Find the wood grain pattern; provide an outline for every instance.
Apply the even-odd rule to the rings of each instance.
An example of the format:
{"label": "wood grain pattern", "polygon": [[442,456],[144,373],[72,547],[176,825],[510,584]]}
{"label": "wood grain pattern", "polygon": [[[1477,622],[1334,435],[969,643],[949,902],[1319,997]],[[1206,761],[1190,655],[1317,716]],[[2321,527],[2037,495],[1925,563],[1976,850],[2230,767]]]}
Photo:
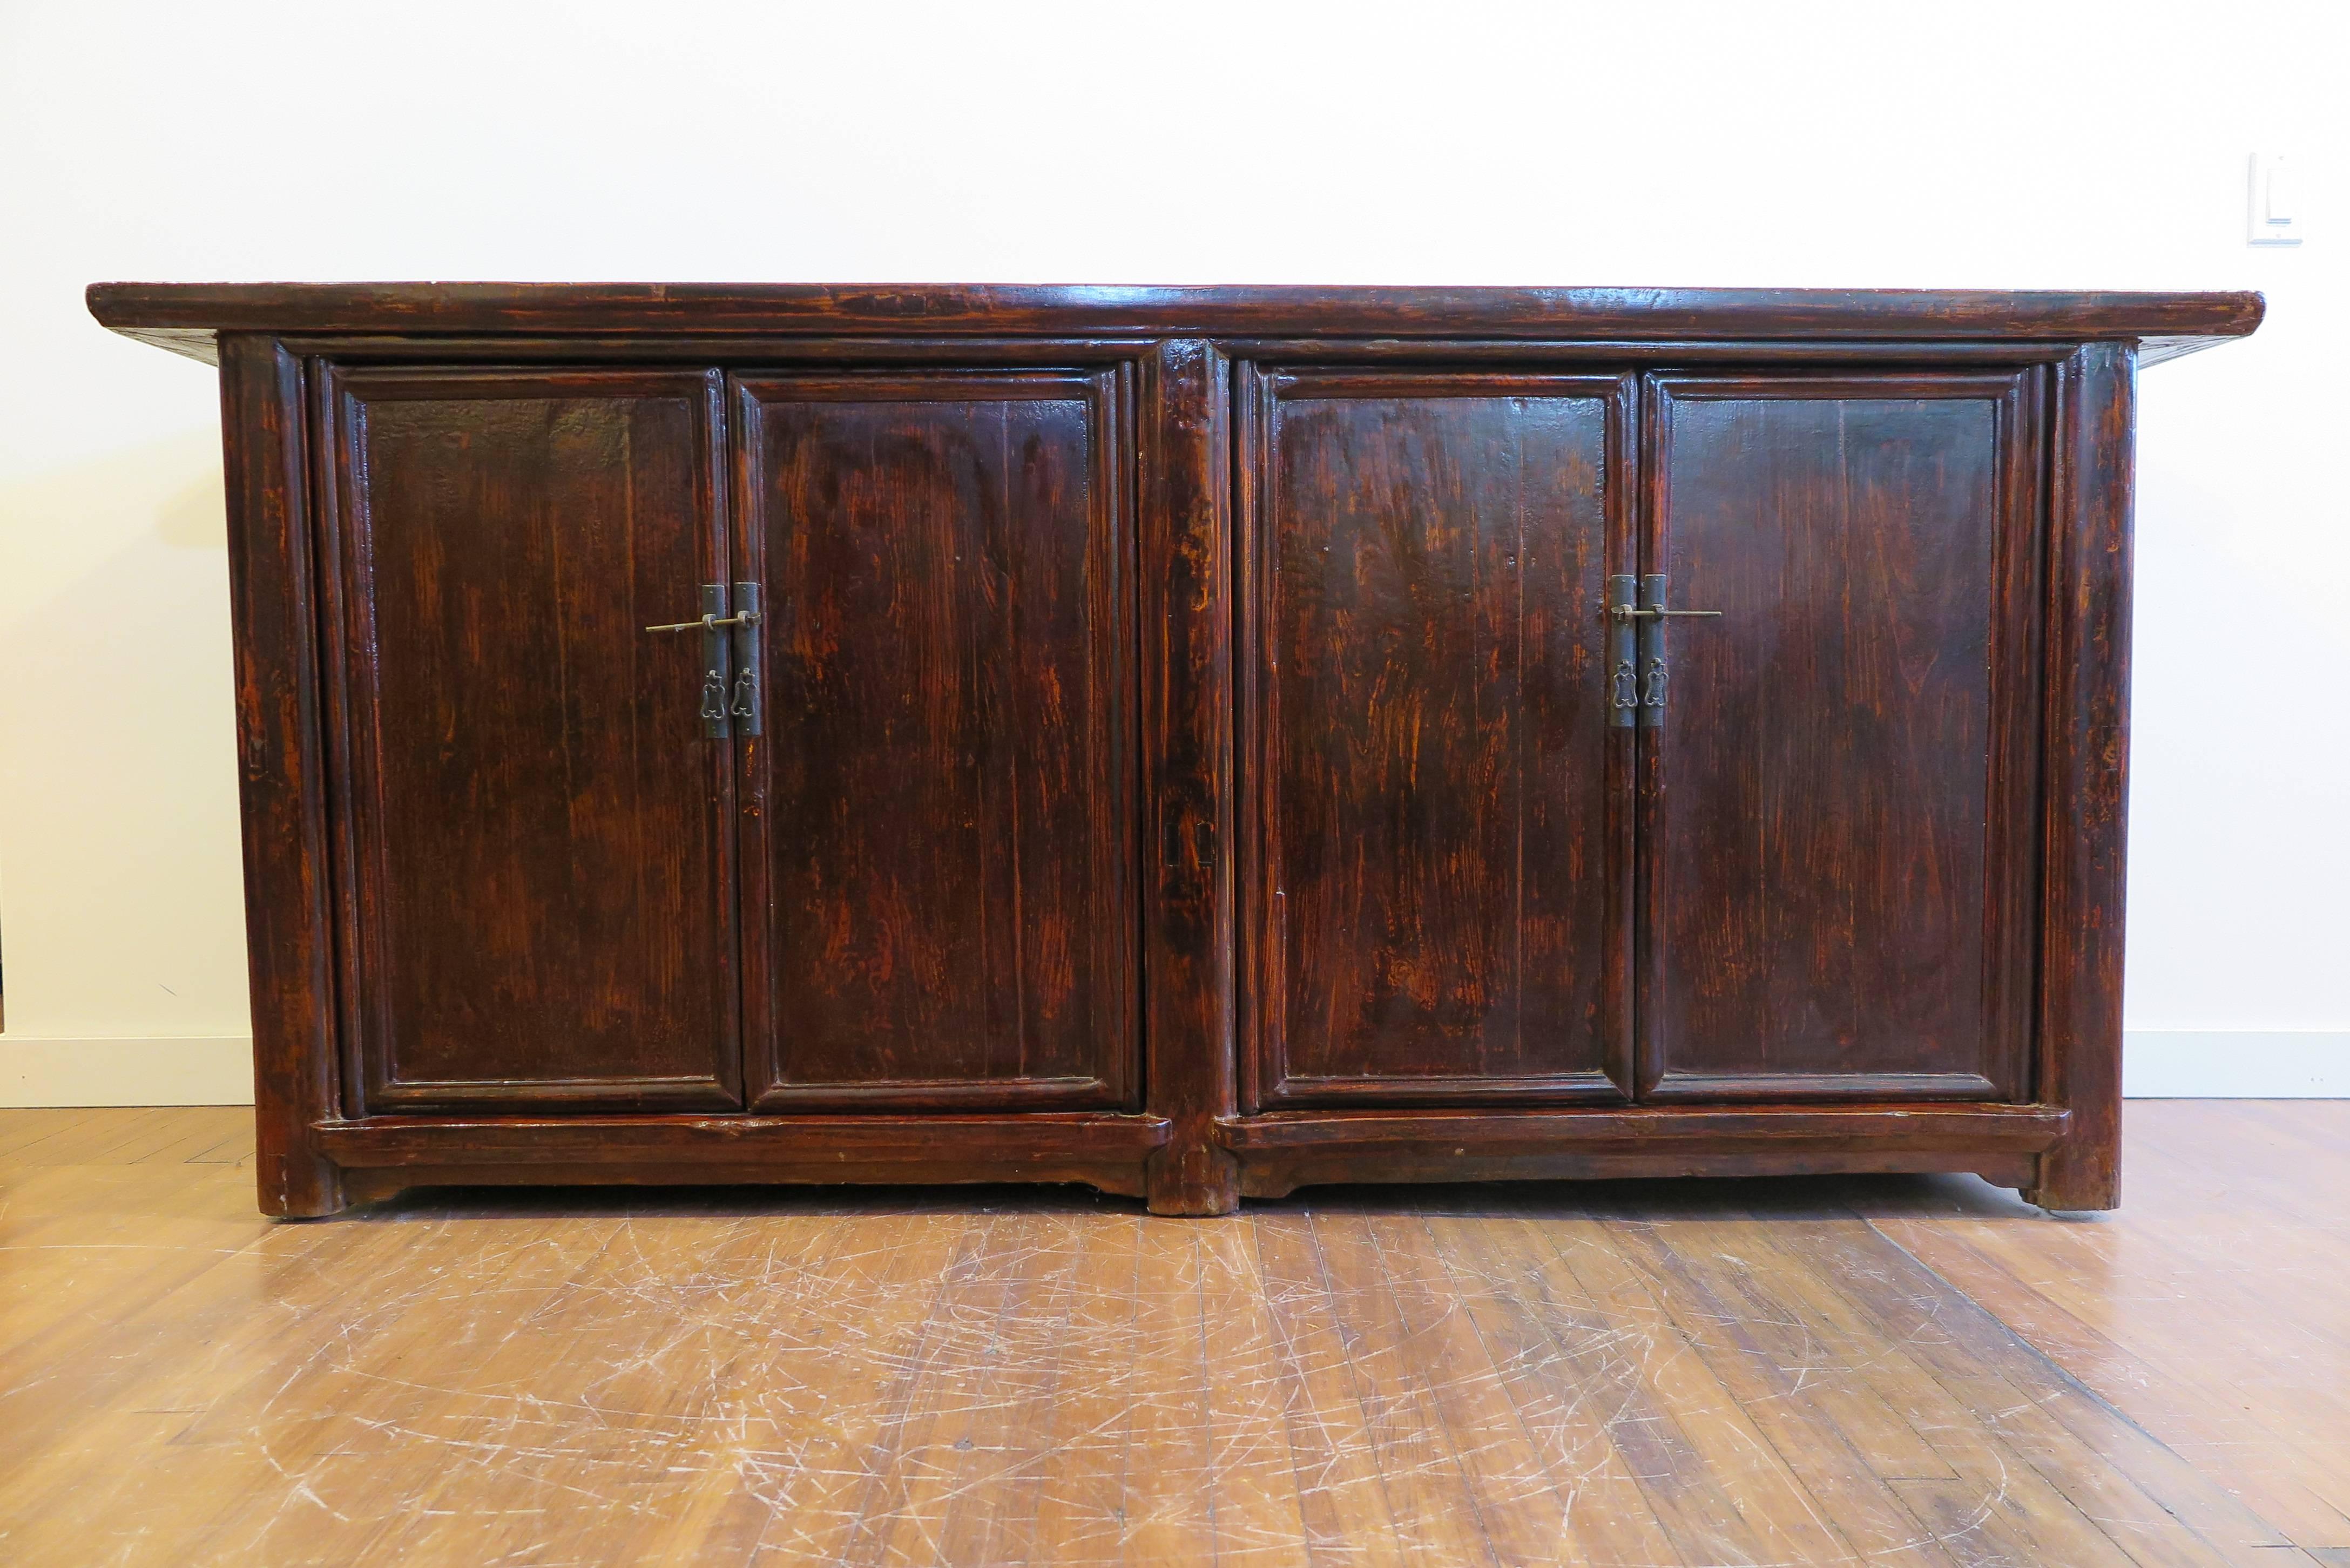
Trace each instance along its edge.
{"label": "wood grain pattern", "polygon": [[[2258,296],[1943,291],[365,284],[93,286],[106,325],[223,364],[265,1210],[314,1216],[413,1181],[1073,1179],[1184,1215],[1333,1180],[1918,1168],[1970,1170],[2063,1209],[2115,1203],[2133,367],[2253,330]],[[665,547],[691,583],[760,578],[775,605],[766,733],[670,753],[702,760],[661,777],[631,741],[662,674],[571,655],[692,607],[629,606]],[[1592,738],[1601,572],[1670,571],[1681,607],[1721,594],[1738,622],[1676,628],[1673,724]],[[344,441],[363,387],[417,438],[382,471]],[[552,685],[535,675],[534,615],[561,650]],[[375,556],[377,500],[412,514]],[[619,791],[574,788],[580,762]]]}
{"label": "wood grain pattern", "polygon": [[1691,369],[1723,364],[1850,369],[1866,366],[2005,367],[2061,364],[2080,346],[2078,340],[1998,335],[1924,340],[1853,336],[1774,337],[1764,334],[1713,337],[1577,332],[1571,326],[1544,334],[1353,337],[1331,335],[1301,317],[1272,333],[1164,338],[1102,329],[925,331],[816,335],[764,328],[705,331],[687,326],[660,334],[615,330],[473,330],[402,337],[359,332],[291,331],[279,340],[296,356],[381,364],[428,362],[723,364],[763,370],[801,365],[972,367],[1006,365],[1061,368],[1109,360],[1149,361],[1169,346],[1206,344],[1224,358],[1269,364],[1361,365],[1617,372],[1627,369]]}
{"label": "wood grain pattern", "polygon": [[[89,286],[88,306],[105,326],[134,333],[197,329],[434,335],[469,331],[791,332],[816,335],[1110,332],[1151,337],[1278,336],[1301,333],[1371,337],[1573,337],[1971,339],[1991,337],[2050,340],[2157,336],[2194,339],[2244,336],[2258,327],[2264,306],[2258,294],[1923,290],[1232,286],[1096,286],[982,285],[354,283],[239,285],[105,283]],[[157,340],[183,353],[198,346],[180,336]]]}
{"label": "wood grain pattern", "polygon": [[[2286,1562],[2292,1544],[2350,1555],[2350,1447],[2341,1440],[2350,1407],[2350,1296],[2340,1288],[2350,1257],[2344,1166],[2350,1112],[2347,1103],[2138,1101],[2119,1106],[2134,1191],[2127,1210],[2090,1221],[2037,1228],[2028,1239],[2000,1216],[1957,1208],[1878,1219],[1879,1228],[2141,1428],[2146,1436],[2130,1452],[2166,1448],[2180,1465],[2213,1478],[2233,1505],[2260,1516]],[[2054,1441],[2082,1428],[2085,1412],[2060,1406]]]}
{"label": "wood grain pattern", "polygon": [[1670,622],[1669,704],[1644,757],[1643,1097],[2015,1096],[2030,1022],[2032,695],[2029,687],[2039,533],[2031,374],[1948,373],[1835,377],[1657,377],[1650,381],[1648,569],[1668,573],[1673,608],[1721,610],[1721,618]]}
{"label": "wood grain pattern", "polygon": [[1628,551],[1622,486],[1632,389],[1626,379],[1283,371],[1252,374],[1243,385],[1252,418],[1243,438],[1243,544],[1250,571],[1245,747],[1256,782],[1244,936],[1255,961],[1247,1022],[1260,1105],[1359,1098],[1620,1098],[1629,1087],[1626,975],[1628,820],[1606,717],[1604,576]]}
{"label": "wood grain pattern", "polygon": [[1230,366],[1210,344],[1161,342],[1139,366],[1143,410],[1139,447],[1142,671],[1140,711],[1144,781],[1142,1004],[1149,1108],[1173,1120],[1172,1137],[1150,1162],[1150,1208],[1157,1214],[1204,1216],[1230,1213],[1240,1202],[1236,1164],[1215,1133],[1216,1121],[1236,1108],[1238,1067],[1233,1048],[1237,955],[1233,859],[1235,791]]}
{"label": "wood grain pattern", "polygon": [[1142,1196],[1145,1168],[1170,1143],[1170,1123],[1162,1116],[1079,1112],[1036,1112],[817,1115],[796,1109],[788,1116],[669,1116],[457,1118],[404,1117],[322,1127],[318,1145],[343,1166],[342,1179],[352,1194],[379,1199],[408,1187],[447,1185],[558,1185],[622,1169],[639,1184],[702,1186],[725,1182],[839,1183],[1086,1182],[1107,1193]]}
{"label": "wood grain pattern", "polygon": [[1132,521],[1124,371],[754,377],[734,385],[746,574],[765,583],[766,740],[743,743],[750,793],[742,815],[756,1104],[763,1108],[827,1105],[1107,1106],[1128,1105],[1136,1085]]}
{"label": "wood grain pattern", "polygon": [[715,378],[695,373],[566,371],[541,373],[355,370],[333,379],[325,398],[336,469],[338,742],[348,749],[339,809],[349,828],[345,878],[349,1033],[370,1111],[480,1104],[724,1107],[741,1104],[730,844],[733,755],[700,734],[700,638],[648,635],[644,627],[698,614],[698,584],[724,579]]}
{"label": "wood grain pattern", "polygon": [[2045,1158],[2033,1197],[2054,1210],[2106,1210],[2119,1203],[2120,1106],[2133,528],[2135,365],[2128,347],[2095,345],[2082,348],[2058,373],[2051,509],[2054,532],[2048,599],[2048,646],[2045,865],[2042,921],[2047,935],[2041,989],[2038,1074],[2043,1096],[2081,1107],[2082,1120],[2064,1147]]}
{"label": "wood grain pattern", "polygon": [[2350,1311],[2339,1285],[2350,1169],[2350,1105],[2133,1102],[2127,1110],[2135,1207],[2098,1222],[2057,1225],[1968,1178],[1879,1178],[1362,1190],[1268,1205],[1218,1226],[1168,1225],[1065,1191],[755,1191],[420,1194],[334,1226],[275,1226],[251,1213],[249,1110],[0,1111],[0,1555],[23,1567],[428,1563],[1301,1563],[2082,1565],[2303,1568],[2350,1553]]}
{"label": "wood grain pattern", "polygon": [[317,611],[320,576],[310,502],[307,374],[302,364],[270,340],[231,334],[223,340],[221,388],[234,651],[247,943],[260,1148],[255,1169],[260,1209],[268,1215],[321,1216],[344,1206],[336,1168],[315,1149],[310,1127],[342,1109],[334,982],[335,954],[327,808],[328,754],[322,725]]}
{"label": "wood grain pattern", "polygon": [[1872,1171],[1964,1171],[2010,1188],[2028,1184],[2041,1153],[2058,1145],[2069,1113],[2046,1106],[1958,1105],[1924,1102],[1908,1105],[1590,1106],[1519,1110],[1500,1108],[1279,1111],[1230,1120],[1220,1130],[1241,1160],[1241,1190],[1250,1197],[1281,1198],[1303,1189],[1368,1179],[1393,1182],[1816,1174]]}

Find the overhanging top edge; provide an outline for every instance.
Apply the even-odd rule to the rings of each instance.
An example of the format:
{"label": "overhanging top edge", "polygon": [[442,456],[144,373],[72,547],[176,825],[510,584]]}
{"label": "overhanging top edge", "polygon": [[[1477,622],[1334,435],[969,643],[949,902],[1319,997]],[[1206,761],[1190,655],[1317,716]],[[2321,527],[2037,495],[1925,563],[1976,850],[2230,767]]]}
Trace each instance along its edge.
{"label": "overhanging top edge", "polygon": [[120,282],[90,285],[87,304],[101,325],[155,342],[160,332],[349,333],[417,336],[528,333],[861,335],[880,333],[1307,337],[1324,334],[1404,337],[1669,337],[1685,338],[2080,340],[2148,337],[2212,339],[2246,336],[2260,325],[2265,304],[2258,293],[1565,287],[1399,287],[1268,286],[1108,286],[1002,285],[639,284],[523,283],[180,284]]}

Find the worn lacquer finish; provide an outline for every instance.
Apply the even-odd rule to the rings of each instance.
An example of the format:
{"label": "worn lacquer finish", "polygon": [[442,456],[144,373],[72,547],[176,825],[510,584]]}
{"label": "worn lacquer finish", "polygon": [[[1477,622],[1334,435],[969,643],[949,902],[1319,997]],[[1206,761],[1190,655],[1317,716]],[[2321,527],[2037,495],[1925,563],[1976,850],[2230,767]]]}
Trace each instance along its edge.
{"label": "worn lacquer finish", "polygon": [[88,289],[91,311],[106,326],[204,358],[216,331],[363,332],[391,336],[607,332],[666,336],[692,331],[861,337],[1116,333],[1155,337],[1272,337],[1302,333],[1377,338],[1621,338],[1960,341],[1994,338],[2037,342],[2158,335],[2179,353],[2254,330],[2264,306],[2256,293],[1580,287],[1115,286],[984,285],[401,283],[232,285],[104,283]]}
{"label": "worn lacquer finish", "polygon": [[328,592],[334,739],[343,759],[345,1024],[369,1110],[463,1104],[727,1106],[740,1104],[728,807],[732,754],[701,738],[701,639],[648,634],[646,626],[697,614],[696,585],[720,577],[723,522],[714,484],[716,384],[696,373],[354,372],[329,379],[320,400],[334,462],[328,529],[339,570]]}
{"label": "worn lacquer finish", "polygon": [[2350,1552],[2350,1308],[2338,1287],[2350,1119],[2341,1104],[2136,1102],[2129,1109],[2133,1179],[2150,1200],[2105,1223],[2054,1225],[1972,1179],[1926,1178],[1357,1190],[1267,1205],[1223,1224],[1170,1225],[1072,1190],[866,1191],[418,1195],[333,1227],[273,1226],[249,1212],[253,1126],[246,1110],[0,1111],[0,1554],[15,1568],[437,1563],[1139,1564],[1217,1563],[2054,1568],[2310,1568]]}
{"label": "worn lacquer finish", "polygon": [[339,1170],[314,1148],[312,1124],[340,1110],[342,1078],[331,1000],[334,957],[327,801],[329,768],[320,714],[322,687],[317,612],[320,584],[308,485],[309,449],[306,373],[300,362],[268,338],[230,334],[221,345],[221,389],[238,722],[237,738],[255,1080],[261,1090],[255,1180],[263,1213],[300,1217],[333,1213],[344,1205]]}
{"label": "worn lacquer finish", "polygon": [[1235,1002],[1234,774],[1229,363],[1211,346],[1193,340],[1159,343],[1142,363],[1139,479],[1144,570],[1140,575],[1142,666],[1140,712],[1145,784],[1143,1018],[1149,1106],[1173,1123],[1168,1143],[1151,1156],[1148,1187],[1153,1213],[1218,1216],[1239,1205],[1238,1165],[1219,1136],[1219,1122],[1236,1109],[1238,1067],[1232,1046]]}
{"label": "worn lacquer finish", "polygon": [[2106,1210],[2119,1204],[2120,1099],[2133,527],[2135,363],[2127,346],[2090,345],[2071,357],[2058,372],[2051,508],[2054,535],[2047,603],[2045,877],[2042,888],[2043,929],[2064,938],[2050,944],[2042,977],[2038,1073],[2042,1095],[2080,1107],[2081,1123],[2064,1147],[2044,1158],[2032,1197],[2055,1210]]}
{"label": "worn lacquer finish", "polygon": [[1644,759],[1643,1095],[1660,1097],[2014,1097],[2030,1034],[2035,619],[2040,543],[2036,373],[1653,378],[1648,393],[1647,570],[1667,574],[1672,609],[1719,610],[1720,618],[1669,620],[1667,702]]}
{"label": "worn lacquer finish", "polygon": [[1246,1019],[1258,1103],[1387,1099],[1619,1097],[1629,1086],[1626,1002],[1627,812],[1620,797],[1625,742],[1608,728],[1602,579],[1628,551],[1623,503],[1631,383],[1619,379],[1263,370],[1245,381],[1243,546],[1248,563],[1246,747],[1255,780],[1245,938],[1254,961]]}
{"label": "worn lacquer finish", "polygon": [[[2133,372],[2255,327],[2258,296],[1962,291],[365,284],[93,286],[105,325],[223,366],[264,1211],[307,1217],[426,1184],[1078,1181],[1186,1216],[1340,1181],[1969,1171],[2064,1210],[2116,1202]],[[756,727],[702,718],[701,636],[645,637],[745,581],[764,596]],[[1610,576],[1663,607],[1725,612],[1630,631],[1607,615]],[[1625,642],[1660,657],[1616,680]]]}
{"label": "worn lacquer finish", "polygon": [[765,584],[765,740],[750,744],[743,829],[753,1050],[758,1104],[1080,1106],[1125,1105],[1137,1077],[1132,703],[1133,534],[1123,371],[758,376],[735,383],[745,576]]}

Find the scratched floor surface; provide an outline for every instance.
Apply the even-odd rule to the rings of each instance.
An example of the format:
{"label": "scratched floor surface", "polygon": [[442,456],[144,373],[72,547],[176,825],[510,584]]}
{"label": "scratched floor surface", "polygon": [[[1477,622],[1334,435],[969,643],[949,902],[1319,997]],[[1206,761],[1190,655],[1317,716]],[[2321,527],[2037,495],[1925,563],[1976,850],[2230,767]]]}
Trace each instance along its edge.
{"label": "scratched floor surface", "polygon": [[2040,1564],[2350,1563],[2350,1106],[2139,1104],[2129,1108],[2131,1210],[2103,1222],[2047,1220],[1969,1178],[1315,1191],[1223,1221],[1149,1220],[1119,1202],[1062,1190],[430,1193],[310,1225],[270,1225],[252,1213],[249,1113],[220,1110],[0,1112],[0,1560],[14,1564],[1263,1563]]}

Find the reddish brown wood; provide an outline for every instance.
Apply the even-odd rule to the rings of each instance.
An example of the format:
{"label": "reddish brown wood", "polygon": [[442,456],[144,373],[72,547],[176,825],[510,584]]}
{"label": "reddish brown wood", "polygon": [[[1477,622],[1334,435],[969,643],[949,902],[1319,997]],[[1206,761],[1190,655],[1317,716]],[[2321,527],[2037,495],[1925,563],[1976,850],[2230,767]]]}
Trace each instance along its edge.
{"label": "reddish brown wood", "polygon": [[1485,1151],[1477,1144],[1419,1139],[1409,1145],[1331,1151],[1286,1148],[1251,1153],[1243,1158],[1242,1195],[1250,1199],[1281,1199],[1310,1187],[1362,1184],[1766,1178],[1889,1173],[1970,1173],[1998,1186],[2015,1188],[2028,1181],[2040,1156],[1975,1147],[1939,1149],[1895,1139],[1840,1147],[1773,1144],[1752,1149],[1725,1145],[1652,1145],[1636,1151],[1616,1152],[1564,1142],[1546,1151],[1522,1153]]}
{"label": "reddish brown wood", "polygon": [[2095,344],[2083,347],[2058,372],[2051,510],[2054,535],[2048,602],[2046,835],[2038,1063],[2040,1098],[2072,1107],[2075,1119],[2063,1146],[2043,1157],[2028,1199],[2055,1210],[2106,1210],[2119,1205],[2123,936],[2129,680],[2135,368],[2127,344]]}
{"label": "reddish brown wood", "polygon": [[1107,370],[747,377],[735,384],[744,577],[765,583],[765,736],[743,747],[749,784],[742,822],[756,1104],[764,1110],[824,1105],[1071,1107],[1128,1105],[1137,1075],[1132,713],[1134,541],[1126,376]]}
{"label": "reddish brown wood", "polygon": [[1648,1098],[2014,1097],[2030,1023],[2030,906],[2009,896],[2027,885],[2034,858],[2029,798],[2007,786],[2032,774],[2034,594],[2040,549],[2036,371],[2003,373],[1652,377],[1644,570],[1668,573],[1671,607],[1722,613],[1669,622],[1669,698],[1660,728],[1644,730],[1643,1097]]}
{"label": "reddish brown wood", "polygon": [[2033,1161],[2064,1135],[2069,1113],[2040,1106],[1959,1106],[1918,1103],[1895,1106],[1580,1107],[1537,1110],[1287,1111],[1231,1120],[1221,1130],[1242,1158],[1245,1195],[1278,1198],[1301,1186],[1359,1180],[1402,1181],[1818,1174],[1859,1170],[1973,1171],[2011,1185],[2029,1176]]}
{"label": "reddish brown wood", "polygon": [[1159,1214],[1207,1216],[1232,1212],[1240,1202],[1237,1164],[1214,1136],[1215,1122],[1234,1109],[1233,792],[1229,389],[1229,365],[1212,347],[1197,341],[1159,344],[1141,367],[1144,400],[1139,471],[1143,535],[1141,741],[1146,783],[1142,847],[1145,950],[1143,982],[1149,1108],[1173,1124],[1169,1142],[1151,1156],[1148,1174],[1150,1209]]}
{"label": "reddish brown wood", "polygon": [[[224,362],[265,1209],[311,1215],[417,1180],[1077,1179],[1192,1215],[1321,1180],[1969,1168],[2061,1209],[2116,1202],[2132,339],[2164,356],[2252,329],[2258,296],[1728,292],[530,286],[99,286],[102,320]],[[692,613],[636,602],[743,573],[770,595],[765,735],[705,742],[686,707],[661,748],[633,740],[669,691],[636,623]],[[1676,607],[1732,608],[1732,622],[1676,625],[1668,727],[1597,738],[1600,575],[1669,568]],[[515,671],[556,649],[552,695]]]}
{"label": "reddish brown wood", "polygon": [[2053,1106],[1911,1102],[1870,1106],[1612,1106],[1467,1110],[1283,1111],[1230,1119],[1219,1130],[1232,1148],[1368,1147],[1469,1139],[1485,1147],[1513,1149],[1642,1147],[1652,1144],[1792,1143],[1843,1147],[1896,1142],[1925,1147],[2046,1150],[2064,1134],[2070,1113]]}
{"label": "reddish brown wood", "polygon": [[1146,1162],[1169,1140],[1170,1123],[1149,1116],[1027,1112],[1009,1115],[670,1116],[452,1118],[397,1117],[322,1126],[316,1134],[319,1146],[355,1173],[390,1173],[369,1189],[380,1194],[405,1186],[461,1181],[547,1183],[582,1179],[618,1179],[638,1184],[715,1184],[754,1181],[863,1182],[1084,1181],[1108,1191],[1141,1196]]}
{"label": "reddish brown wood", "polygon": [[1630,738],[1607,726],[1604,599],[1607,572],[1628,569],[1628,441],[1634,412],[1629,378],[1274,369],[1243,379],[1244,739],[1253,779],[1243,941],[1253,961],[1244,1022],[1255,1106],[1363,1101],[1621,1099],[1629,1090],[1629,1022],[1622,981],[1628,950],[1627,805],[1611,786],[1610,760]]}
{"label": "reddish brown wood", "polygon": [[[723,363],[764,369],[804,365],[1024,365],[1050,368],[1149,356],[1160,340],[1103,330],[1011,336],[992,332],[819,336],[775,331],[704,332],[685,327],[671,334],[577,331],[479,332],[395,337],[356,332],[293,332],[280,340],[299,356],[385,363],[457,363],[494,356],[500,363]],[[1653,368],[1684,369],[1767,361],[1779,366],[1916,365],[1921,340],[1846,335],[1805,337],[1627,336],[1410,337],[1299,336],[1313,326],[1300,319],[1286,335],[1220,337],[1211,340],[1225,358],[1274,364],[1458,366],[1463,363],[1535,369]],[[1923,340],[1936,365],[1979,367],[2061,363],[2076,346],[2071,341],[1978,337]]]}
{"label": "reddish brown wood", "polygon": [[[470,1153],[449,1163],[345,1168],[342,1177],[350,1203],[373,1202],[419,1188],[610,1186],[711,1188],[768,1186],[841,1187],[851,1186],[963,1187],[1016,1183],[1084,1186],[1102,1194],[1141,1199],[1147,1197],[1145,1165],[1157,1151],[1125,1143],[1098,1153],[1064,1154],[1051,1140],[1004,1142],[991,1149],[976,1149],[952,1138],[932,1143],[912,1137],[897,1139],[869,1156],[832,1148],[836,1129],[821,1126],[800,1130],[789,1147],[764,1147],[733,1160],[680,1162],[629,1150],[626,1146],[570,1161],[502,1162]],[[975,1197],[974,1207],[991,1200]]]}
{"label": "reddish brown wood", "polygon": [[1169,1142],[1170,1122],[1150,1116],[1022,1112],[1009,1115],[673,1116],[453,1118],[396,1117],[319,1127],[317,1139],[343,1167],[354,1197],[386,1197],[407,1187],[452,1184],[538,1185],[619,1180],[635,1185],[1081,1182],[1113,1194],[1143,1197],[1147,1170]]}
{"label": "reddish brown wood", "polygon": [[[244,329],[431,335],[473,332],[794,332],[813,335],[1115,332],[1162,337],[1278,335],[1498,337],[1592,337],[1914,339],[1992,337],[2055,341],[2144,336],[2194,338],[2245,336],[2258,325],[2263,306],[2257,294],[1758,289],[1058,286],[1003,285],[474,284],[195,285],[112,283],[90,286],[88,306],[105,326],[135,333]],[[201,348],[199,341],[178,335],[160,341],[182,352]]]}
{"label": "reddish brown wood", "polygon": [[314,559],[309,512],[303,367],[267,338],[231,334],[222,340],[221,379],[245,879],[245,909],[256,1093],[256,1174],[260,1209],[268,1215],[317,1218],[345,1206],[338,1168],[317,1146],[311,1126],[338,1114],[326,805],[327,754],[320,730]]}
{"label": "reddish brown wood", "polygon": [[697,585],[724,577],[724,523],[716,482],[718,383],[702,373],[568,371],[535,373],[365,370],[328,376],[323,401],[334,472],[328,530],[337,558],[330,604],[341,772],[333,801],[348,831],[343,869],[348,1050],[359,1064],[366,1109],[577,1104],[721,1108],[741,1105],[732,876],[730,747],[700,736],[701,639],[643,629],[698,614]]}

